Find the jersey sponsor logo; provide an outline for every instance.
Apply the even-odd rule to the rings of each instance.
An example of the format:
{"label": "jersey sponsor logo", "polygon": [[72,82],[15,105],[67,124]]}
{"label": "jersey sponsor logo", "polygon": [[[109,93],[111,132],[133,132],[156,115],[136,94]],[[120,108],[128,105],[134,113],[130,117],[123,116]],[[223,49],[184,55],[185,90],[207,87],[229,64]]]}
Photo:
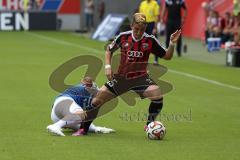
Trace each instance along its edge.
{"label": "jersey sponsor logo", "polygon": [[143,52],[137,51],[129,51],[127,52],[128,60],[129,61],[134,61],[135,58],[139,58],[143,57]]}
{"label": "jersey sponsor logo", "polygon": [[136,57],[137,58],[143,57],[143,52],[137,51],[128,51],[127,53],[128,57],[132,58]]}

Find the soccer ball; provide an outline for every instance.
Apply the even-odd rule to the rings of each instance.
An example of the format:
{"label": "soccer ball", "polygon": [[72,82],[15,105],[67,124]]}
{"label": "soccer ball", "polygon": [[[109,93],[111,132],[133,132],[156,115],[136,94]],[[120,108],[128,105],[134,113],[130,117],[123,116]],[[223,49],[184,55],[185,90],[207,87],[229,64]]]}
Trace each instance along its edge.
{"label": "soccer ball", "polygon": [[152,140],[162,140],[164,137],[166,133],[166,129],[162,123],[158,121],[154,121],[154,122],[149,123],[146,130],[147,137]]}

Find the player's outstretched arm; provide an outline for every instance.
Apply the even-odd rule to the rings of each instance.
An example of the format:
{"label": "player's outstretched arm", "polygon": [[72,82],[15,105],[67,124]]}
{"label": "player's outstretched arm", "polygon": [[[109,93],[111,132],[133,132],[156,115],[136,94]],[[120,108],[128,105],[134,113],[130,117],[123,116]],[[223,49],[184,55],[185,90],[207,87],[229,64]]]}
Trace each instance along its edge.
{"label": "player's outstretched arm", "polygon": [[181,29],[180,29],[176,31],[172,34],[171,33],[169,47],[167,48],[165,56],[164,55],[163,59],[168,60],[170,60],[173,56],[174,51],[174,47],[178,40],[181,34]]}

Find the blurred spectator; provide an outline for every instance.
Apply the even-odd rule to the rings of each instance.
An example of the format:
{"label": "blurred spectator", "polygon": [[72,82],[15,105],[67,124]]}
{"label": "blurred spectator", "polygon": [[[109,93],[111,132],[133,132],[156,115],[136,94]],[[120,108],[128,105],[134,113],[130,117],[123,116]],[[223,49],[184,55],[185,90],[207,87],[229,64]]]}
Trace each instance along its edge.
{"label": "blurred spectator", "polygon": [[202,2],[202,7],[206,12],[206,16],[208,16],[209,11],[213,10],[214,8],[214,4],[213,0],[207,0],[209,1]]}
{"label": "blurred spectator", "polygon": [[234,16],[234,22],[232,17],[231,19],[230,17],[230,19],[223,31],[222,40],[225,44],[226,49],[227,48],[232,46],[232,45],[236,46],[240,46],[240,14],[239,12],[237,16]]}
{"label": "blurred spectator", "polygon": [[216,18],[217,22],[216,26],[213,27],[213,37],[221,37],[221,34],[224,27],[224,19],[220,17],[218,12],[216,11],[214,11],[214,17]]}
{"label": "blurred spectator", "polygon": [[[145,14],[146,16],[147,27],[145,32],[150,35],[152,35],[150,34],[156,35],[157,31],[157,23],[159,20],[159,15],[160,9],[159,11],[159,6],[156,0],[143,0],[140,5],[139,8],[139,12]],[[155,56],[154,64],[158,64],[158,58],[159,57]]]}
{"label": "blurred spectator", "polygon": [[161,0],[157,0],[158,5],[161,6]]}
{"label": "blurred spectator", "polygon": [[104,1],[101,0],[98,5],[98,10],[99,18],[100,22],[103,20],[105,12],[105,5]]}
{"label": "blurred spectator", "polygon": [[210,10],[209,13],[209,17],[208,15],[206,22],[207,20],[206,24],[205,39],[205,40],[207,44],[207,39],[210,37],[221,37],[222,30],[221,30],[223,26],[224,25],[220,25],[222,24],[221,19],[219,16],[218,12],[213,10]]}
{"label": "blurred spectator", "polygon": [[87,1],[85,0],[85,7],[84,11],[86,20],[86,26],[87,30],[92,30],[94,26],[94,21],[93,23],[94,19],[94,4],[93,0],[87,0]]}
{"label": "blurred spectator", "polygon": [[239,44],[240,29],[240,11],[236,17],[235,15],[234,24],[234,25],[232,29],[231,28],[231,32],[234,38],[233,38],[235,43],[238,44]]}
{"label": "blurred spectator", "polygon": [[234,18],[233,14],[232,16],[230,12],[226,12],[225,14],[224,21],[224,29],[229,29],[233,27],[234,23]]}
{"label": "blurred spectator", "polygon": [[39,10],[40,4],[40,0],[31,0],[29,1],[30,9],[31,10],[35,11]]}
{"label": "blurred spectator", "polygon": [[139,12],[145,14],[146,16],[146,20],[147,24],[146,33],[150,35],[152,34],[156,34],[157,30],[157,23],[159,15],[159,6],[157,2],[155,1],[157,0],[143,0],[140,5],[139,8]]}
{"label": "blurred spectator", "polygon": [[233,12],[235,16],[239,15],[237,14],[240,13],[240,0],[233,0],[233,6],[234,4]]}
{"label": "blurred spectator", "polygon": [[234,16],[229,13],[231,12],[226,12],[225,15],[224,21],[225,25],[224,23],[224,28],[222,34],[222,38],[221,36],[222,40],[222,43],[224,43],[231,40],[231,30],[234,25]]}
{"label": "blurred spectator", "polygon": [[29,0],[24,0],[23,3],[23,9],[24,11],[28,11],[30,7],[29,4],[30,4]]}
{"label": "blurred spectator", "polygon": [[[159,33],[162,37],[165,33],[165,31],[166,27],[164,23],[161,23],[160,18],[160,14],[159,15],[158,20],[159,18],[157,25],[157,33]],[[160,10],[159,9],[159,13],[161,13],[160,11],[161,11],[162,4],[162,0],[157,0],[157,2],[159,6]]]}
{"label": "blurred spectator", "polygon": [[240,48],[240,34],[239,33],[235,33],[234,36],[234,46],[239,46]]}
{"label": "blurred spectator", "polygon": [[[187,8],[184,0],[165,0],[165,7],[163,10],[161,21],[163,21],[164,18],[167,12],[166,27],[166,46],[168,49],[170,39],[170,35],[176,31],[177,29],[181,29],[184,23],[187,13]],[[180,36],[177,43],[177,53],[179,57],[181,56],[182,44],[182,37]],[[183,16],[182,16],[181,12],[183,8]]]}

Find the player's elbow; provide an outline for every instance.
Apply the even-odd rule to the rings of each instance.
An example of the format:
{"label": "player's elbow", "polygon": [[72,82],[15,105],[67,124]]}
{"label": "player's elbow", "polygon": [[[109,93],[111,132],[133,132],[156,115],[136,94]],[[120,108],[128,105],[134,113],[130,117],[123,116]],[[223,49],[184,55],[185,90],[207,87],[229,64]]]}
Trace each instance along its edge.
{"label": "player's elbow", "polygon": [[173,56],[168,54],[167,54],[162,58],[166,60],[171,60]]}

